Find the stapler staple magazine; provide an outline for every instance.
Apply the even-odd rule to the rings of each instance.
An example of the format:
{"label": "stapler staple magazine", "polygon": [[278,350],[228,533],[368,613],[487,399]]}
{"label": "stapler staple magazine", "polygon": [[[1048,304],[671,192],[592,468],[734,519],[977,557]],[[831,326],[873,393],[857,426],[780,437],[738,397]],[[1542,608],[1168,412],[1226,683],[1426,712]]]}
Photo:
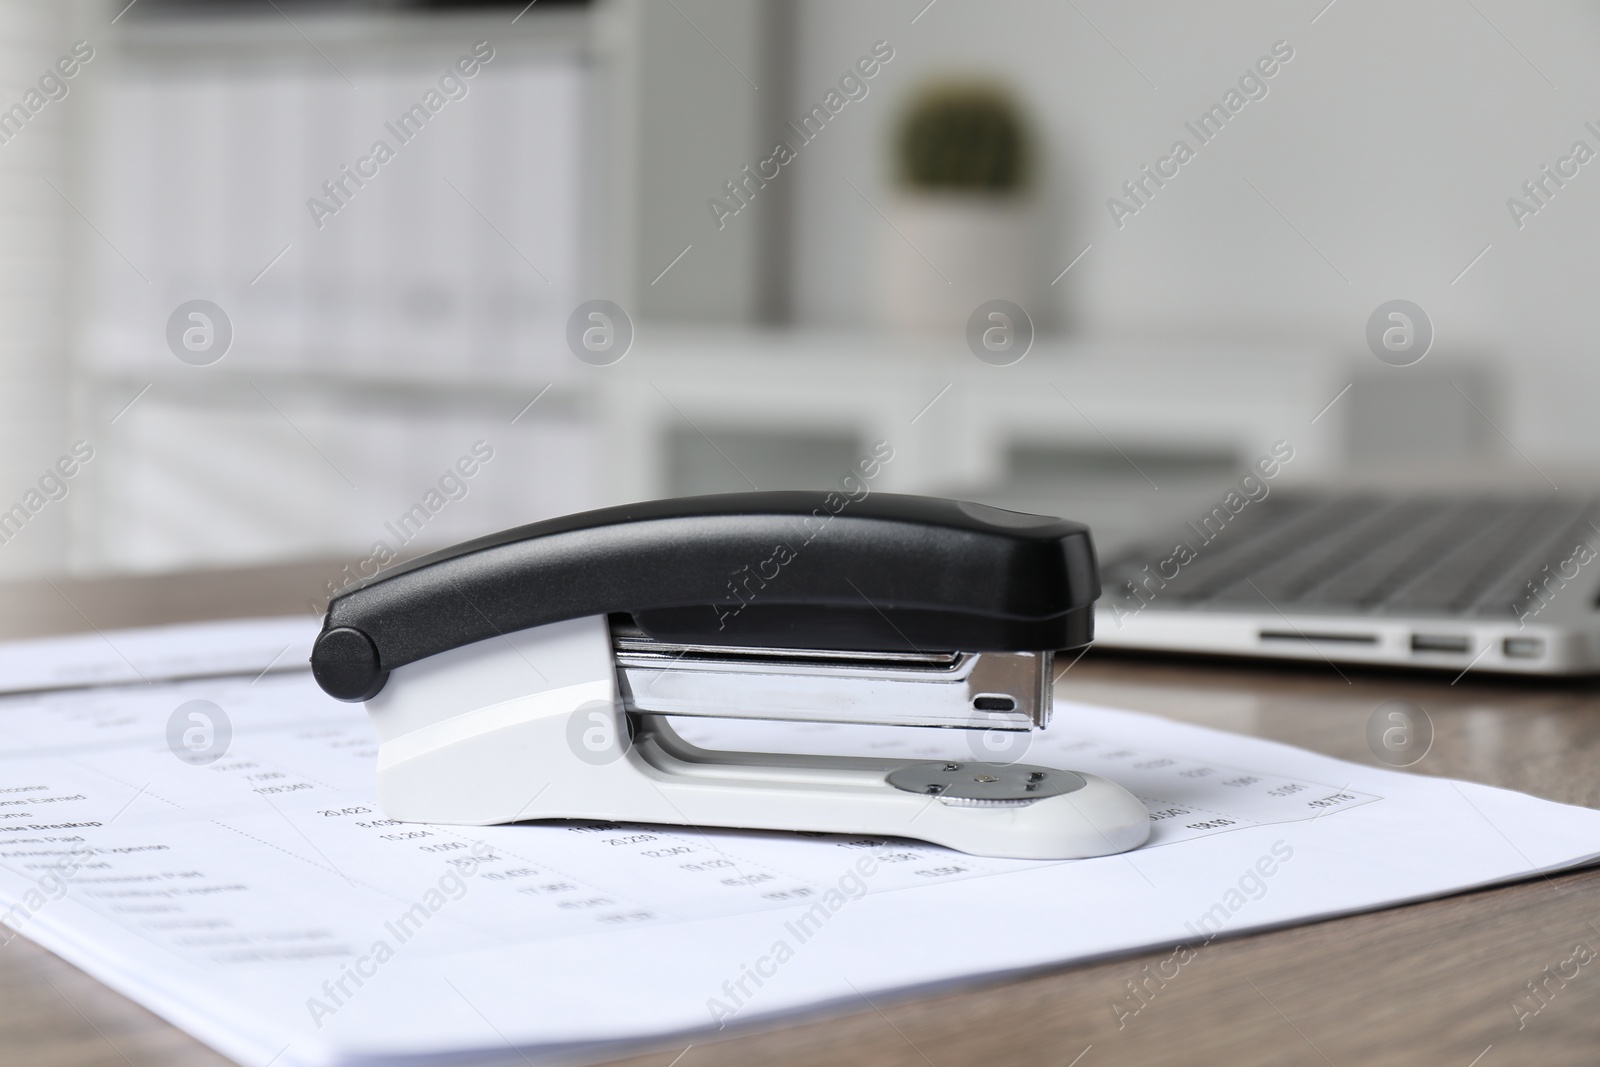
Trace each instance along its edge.
{"label": "stapler staple magazine", "polygon": [[942,499],[874,493],[857,501],[821,492],[755,492],[647,502],[545,521],[462,543],[352,586],[332,600],[312,655],[313,676],[330,696],[365,703],[379,738],[377,797],[388,818],[475,826],[560,818],[910,837],[984,856],[1063,860],[1125,851],[1146,841],[1150,822],[1144,804],[1120,786],[1093,775],[1043,766],[709,750],[689,744],[673,729],[669,716],[1010,730],[1044,729],[1050,719],[1053,654],[1090,643],[1099,578],[1089,531],[1082,524]]}

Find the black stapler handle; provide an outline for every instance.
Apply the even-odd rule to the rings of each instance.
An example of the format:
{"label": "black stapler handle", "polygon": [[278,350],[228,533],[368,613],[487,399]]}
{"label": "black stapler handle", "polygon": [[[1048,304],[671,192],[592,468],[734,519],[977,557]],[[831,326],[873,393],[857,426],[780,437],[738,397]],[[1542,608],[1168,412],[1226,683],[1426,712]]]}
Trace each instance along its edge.
{"label": "black stapler handle", "polygon": [[457,647],[535,626],[589,616],[627,612],[649,637],[680,643],[796,649],[1021,651],[1072,648],[1092,641],[1092,603],[1101,590],[1089,530],[1079,523],[943,499],[875,493],[854,500],[839,492],[754,492],[662,500],[599,510],[522,526],[433,553],[352,587],[333,598],[312,655],[313,675],[324,690],[342,700],[366,700],[381,691],[390,670]]}

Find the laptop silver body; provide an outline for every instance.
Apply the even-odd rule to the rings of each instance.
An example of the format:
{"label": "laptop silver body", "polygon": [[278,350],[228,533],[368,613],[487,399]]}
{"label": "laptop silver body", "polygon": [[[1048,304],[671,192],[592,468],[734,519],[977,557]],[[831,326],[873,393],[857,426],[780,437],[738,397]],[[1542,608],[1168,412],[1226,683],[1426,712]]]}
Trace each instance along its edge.
{"label": "laptop silver body", "polygon": [[1102,647],[1428,668],[1450,671],[1551,675],[1600,674],[1600,500],[1577,494],[1520,495],[1466,490],[1373,492],[1286,488],[1232,510],[1221,504],[1174,525],[1148,522],[1148,530],[1100,544],[1103,593],[1097,606],[1096,644]]}
{"label": "laptop silver body", "polygon": [[1465,672],[1557,676],[1600,675],[1600,486],[1579,471],[1555,471],[1563,488],[1538,483],[1528,470],[1476,464],[1406,470],[1394,464],[1295,485],[1274,477],[1270,456],[1243,478],[1233,455],[1179,464],[1166,457],[1115,452],[1086,461],[1080,453],[1043,452],[1015,463],[1019,474],[968,497],[1015,510],[1067,516],[1090,525],[1099,557],[1103,590],[1096,607],[1096,646],[1104,648],[1432,669],[1456,677]]}

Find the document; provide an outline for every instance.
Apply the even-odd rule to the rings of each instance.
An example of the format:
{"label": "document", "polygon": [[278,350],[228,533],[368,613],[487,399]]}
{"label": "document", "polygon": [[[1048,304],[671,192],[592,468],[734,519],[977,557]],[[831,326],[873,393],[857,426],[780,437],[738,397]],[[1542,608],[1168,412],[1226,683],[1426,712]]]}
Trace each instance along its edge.
{"label": "document", "polygon": [[[1149,844],[1124,855],[1059,863],[973,857],[913,840],[575,822],[475,828],[395,823],[373,798],[375,741],[362,707],[326,698],[302,666],[317,623],[296,618],[131,631],[0,648],[0,662],[26,682],[0,701],[0,938],[28,937],[250,1067],[593,1059],[815,1009],[850,1010],[876,994],[1212,939],[1509,881],[1600,860],[1600,812],[1474,784],[1353,764],[1275,743],[1123,711],[1058,702],[1051,728],[1032,737],[1025,761],[1093,772],[1125,785],[1148,803],[1154,828]],[[679,729],[699,745],[798,752],[973,759],[981,732],[681,719]]]}

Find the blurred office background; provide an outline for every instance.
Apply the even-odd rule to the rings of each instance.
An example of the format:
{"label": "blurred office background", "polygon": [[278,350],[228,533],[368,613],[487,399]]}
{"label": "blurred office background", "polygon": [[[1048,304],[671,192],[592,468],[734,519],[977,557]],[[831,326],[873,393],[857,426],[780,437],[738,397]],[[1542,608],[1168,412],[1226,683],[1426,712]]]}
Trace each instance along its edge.
{"label": "blurred office background", "polygon": [[[875,487],[1052,507],[1130,528],[1158,494],[1206,493],[1283,439],[1296,450],[1285,479],[1495,476],[1534,490],[1600,463],[1591,411],[1600,383],[1591,337],[1600,163],[1548,181],[1579,140],[1600,151],[1599,14],[1591,4],[1551,0],[1533,12],[1508,0],[1223,0],[1203,5],[1090,0],[598,0],[588,3],[314,3],[285,0],[0,0],[1,107],[0,206],[0,507],[27,511],[0,545],[0,574],[105,573],[304,559],[368,560],[379,543],[400,555],[546,516],[663,494],[831,485],[879,439],[895,450]],[[907,117],[955,100],[953,143],[998,154],[979,188],[919,188],[906,180]],[[1021,304],[1038,333],[1025,359],[998,367],[970,351],[963,324],[990,297]],[[1390,367],[1367,350],[1368,316],[1394,298],[1425,308],[1436,338],[1421,363]],[[568,318],[596,298],[622,307],[635,335],[625,358],[605,365],[573,354]],[[232,339],[223,358],[202,366],[175,356],[168,320],[196,299],[222,308]],[[1189,128],[1243,84],[1243,102],[1204,144]],[[80,440],[94,452],[59,489],[39,481]],[[1183,138],[1195,153],[1159,186],[1143,176]],[[388,129],[433,91],[439,104],[404,142]],[[469,478],[452,472],[480,441],[493,451]],[[382,138],[395,157],[361,165]],[[394,525],[422,502],[427,523]],[[341,168],[377,167],[358,185]],[[1539,208],[1517,218],[1508,197]]]}

